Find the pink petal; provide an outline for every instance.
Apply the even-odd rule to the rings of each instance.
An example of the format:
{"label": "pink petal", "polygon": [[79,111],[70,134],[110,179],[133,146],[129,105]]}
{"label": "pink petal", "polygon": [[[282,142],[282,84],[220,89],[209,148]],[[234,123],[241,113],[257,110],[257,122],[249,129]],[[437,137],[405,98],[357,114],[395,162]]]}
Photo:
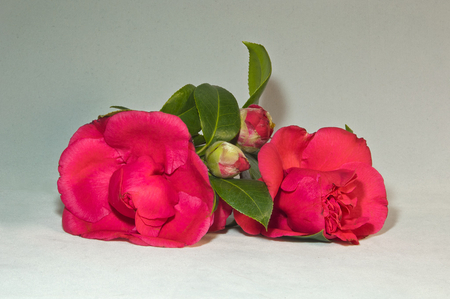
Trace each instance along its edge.
{"label": "pink petal", "polygon": [[342,164],[350,162],[361,162],[370,165],[372,164],[370,151],[366,144],[365,140],[361,138],[357,138],[355,134],[348,132],[343,129],[330,127],[332,128],[323,128],[315,133],[314,137],[309,143],[307,147],[303,152],[301,167],[325,171],[329,171],[339,169]]}
{"label": "pink petal", "polygon": [[71,138],[69,142],[69,145],[81,139],[92,138],[92,139],[96,139],[103,138],[103,133],[106,127],[109,118],[101,118],[103,119],[96,120],[79,128]]}
{"label": "pink petal", "polygon": [[137,233],[133,222],[131,219],[112,213],[102,219],[98,222],[92,223],[81,220],[65,209],[63,213],[63,227],[66,232],[75,235],[79,235],[84,238],[92,239],[105,240],[123,239],[135,244],[145,246],[152,246],[174,248],[178,248],[186,246],[184,243],[172,240],[156,237],[143,236]]}
{"label": "pink petal", "polygon": [[214,221],[208,232],[213,232],[217,231],[222,230],[225,228],[228,217],[231,215],[232,209],[226,202],[219,198],[218,205],[216,210],[214,213]]}
{"label": "pink petal", "polygon": [[[307,234],[314,234],[319,232],[325,228],[322,203],[322,192],[320,184],[320,176],[318,172],[315,173],[310,171],[297,168],[293,168],[288,173],[281,186],[282,191],[275,202],[276,206],[286,215],[288,224],[292,231]],[[296,182],[298,187],[292,192],[292,182]]]}
{"label": "pink petal", "polygon": [[95,234],[95,239],[100,239],[104,240],[116,238],[117,233],[132,233],[136,231],[134,223],[131,219],[124,217],[119,214],[112,212],[100,220],[95,222],[84,221],[76,216],[67,209],[64,209],[62,222],[64,231],[74,235],[79,235],[86,238],[92,238],[93,234]]}
{"label": "pink petal", "polygon": [[212,223],[213,217],[211,213],[212,211],[205,202],[204,202],[199,198],[189,195],[183,192],[179,192],[179,202],[175,207],[176,211],[175,216],[164,225],[161,230],[159,236],[160,238],[177,241],[189,245],[195,244],[197,242],[207,233]]}
{"label": "pink petal", "polygon": [[192,196],[199,198],[207,205],[208,209],[212,211],[214,203],[214,192],[209,182],[208,169],[196,153],[192,144],[189,145],[188,158],[187,162],[170,175],[166,175],[166,179],[171,183],[176,190],[182,191]]}
{"label": "pink petal", "polygon": [[[342,164],[342,168],[355,170],[357,177],[355,182],[356,188],[350,193],[347,195],[357,198],[357,206],[353,209],[349,215],[342,220],[343,230],[347,227],[352,228],[353,232],[359,239],[378,232],[383,226],[388,213],[386,191],[383,178],[374,168],[364,163],[355,163]],[[361,218],[365,218],[368,219],[365,224],[354,229],[351,227],[354,221],[356,221]]]}
{"label": "pink petal", "polygon": [[258,153],[259,169],[263,180],[267,186],[272,199],[275,198],[276,195],[283,179],[282,159],[275,145],[270,142],[265,144]]}
{"label": "pink petal", "polygon": [[279,129],[274,135],[270,143],[276,146],[277,150],[282,161],[282,168],[286,170],[293,167],[300,167],[302,159],[303,152],[310,142],[314,135],[308,134],[305,129],[301,128],[297,126],[287,126]]}
{"label": "pink petal", "polygon": [[261,232],[265,231],[265,229],[263,225],[251,218],[235,210],[233,212],[235,220],[240,227],[248,234],[253,235],[257,235],[261,234]]}
{"label": "pink petal", "polygon": [[59,169],[60,177],[58,181],[58,189],[61,195],[61,199],[65,206],[69,210],[80,219],[91,222],[96,222],[110,213],[111,211],[108,201],[108,186],[111,175],[121,166],[122,160],[116,151],[110,147],[101,139],[80,139],[68,147],[62,154],[59,163]]}
{"label": "pink petal", "polygon": [[147,155],[152,157],[156,163],[163,164],[167,174],[171,174],[177,168],[186,163],[188,146],[191,137],[186,126],[180,118],[176,116],[160,112],[125,111],[111,116],[108,123],[104,134],[105,140],[110,146],[118,149],[125,157],[125,153],[129,153],[135,156],[140,156]]}

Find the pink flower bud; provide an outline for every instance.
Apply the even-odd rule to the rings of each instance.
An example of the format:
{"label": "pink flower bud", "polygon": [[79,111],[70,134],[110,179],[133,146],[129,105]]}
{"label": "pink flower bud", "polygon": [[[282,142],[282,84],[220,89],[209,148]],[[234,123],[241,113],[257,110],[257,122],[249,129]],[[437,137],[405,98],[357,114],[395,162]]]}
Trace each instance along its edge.
{"label": "pink flower bud", "polygon": [[206,158],[206,163],[209,169],[214,176],[222,178],[229,178],[233,177],[242,172],[249,169],[250,165],[247,159],[242,151],[236,146],[230,143],[222,141],[217,141],[211,146],[207,149],[205,154]]}
{"label": "pink flower bud", "polygon": [[251,105],[247,108],[240,109],[241,127],[238,139],[238,146],[245,151],[249,153],[254,153],[266,143],[270,138],[273,132],[275,126],[269,113],[261,107],[257,105]]}

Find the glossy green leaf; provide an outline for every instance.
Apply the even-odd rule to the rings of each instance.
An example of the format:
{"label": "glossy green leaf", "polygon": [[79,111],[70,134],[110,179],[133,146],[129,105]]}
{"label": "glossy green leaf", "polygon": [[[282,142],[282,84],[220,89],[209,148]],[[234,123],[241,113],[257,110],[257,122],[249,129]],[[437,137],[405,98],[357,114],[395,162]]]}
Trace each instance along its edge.
{"label": "glossy green leaf", "polygon": [[251,178],[256,180],[260,178],[261,178],[261,174],[259,170],[259,167],[257,159],[252,155],[244,152],[245,155],[250,164],[251,167],[250,167],[249,171]]}
{"label": "glossy green leaf", "polygon": [[191,96],[195,89],[195,86],[191,84],[187,84],[174,93],[159,111],[175,115],[179,115],[183,113],[188,110],[195,105],[194,99]]}
{"label": "glossy green leaf", "polygon": [[263,182],[255,180],[233,179],[222,179],[210,176],[210,181],[213,188],[221,198],[233,208],[243,214],[244,214],[260,223],[267,229],[268,223],[269,222],[273,207],[273,202],[266,185]]}
{"label": "glossy green leaf", "polygon": [[314,240],[324,242],[331,242],[330,240],[325,237],[323,233],[324,232],[323,230],[315,234],[303,236],[288,236],[290,237],[298,239],[310,240]]}
{"label": "glossy green leaf", "polygon": [[[181,119],[187,126],[190,134],[194,137],[201,129],[200,121],[198,113],[196,106],[194,106],[192,107],[186,111],[178,115]],[[193,94],[192,97],[193,99]]]}
{"label": "glossy green leaf", "polygon": [[195,103],[198,111],[203,135],[205,139],[205,146],[198,150],[199,155],[203,154],[209,145],[219,140],[224,141],[230,141],[239,133],[240,127],[240,116],[238,103],[233,95],[223,88],[205,83],[197,87],[194,92]]}
{"label": "glossy green leaf", "polygon": [[160,111],[174,115],[179,116],[187,126],[189,131],[192,136],[196,135],[201,129],[199,117],[197,109],[195,103],[194,94],[195,86],[191,84],[187,84],[174,93],[164,105]]}
{"label": "glossy green leaf", "polygon": [[346,123],[345,125],[345,130],[351,133],[353,133],[353,131]]}
{"label": "glossy green leaf", "polygon": [[252,104],[259,104],[259,99],[263,92],[271,75],[271,71],[272,71],[270,58],[264,46],[258,44],[247,42],[243,42],[249,50],[249,66],[248,81],[249,91],[250,97],[244,105],[243,108],[250,106]]}
{"label": "glossy green leaf", "polygon": [[205,144],[205,139],[203,135],[197,135],[193,137],[193,141],[195,146],[199,146],[200,145]]}

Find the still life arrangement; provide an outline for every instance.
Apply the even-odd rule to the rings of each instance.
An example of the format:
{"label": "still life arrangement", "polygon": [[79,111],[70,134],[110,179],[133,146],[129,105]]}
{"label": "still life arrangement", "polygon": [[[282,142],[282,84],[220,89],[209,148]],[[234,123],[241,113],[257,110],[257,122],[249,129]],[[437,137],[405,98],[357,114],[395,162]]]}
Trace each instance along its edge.
{"label": "still life arrangement", "polygon": [[[121,106],[111,106],[116,110],[80,127],[71,138],[59,161],[58,189],[65,207],[62,218],[63,229],[68,233],[86,238],[104,240],[125,239],[134,244],[164,247],[182,247],[195,244],[206,234],[237,225],[247,234],[264,236],[268,238],[289,237],[359,244],[359,240],[376,233],[382,228],[388,213],[385,185],[382,177],[372,165],[371,152],[364,139],[357,137],[350,128],[325,127],[312,134],[296,124],[276,129],[270,113],[259,105],[259,100],[271,76],[271,61],[265,48],[259,44],[244,42],[249,52],[249,67],[248,76],[249,98],[241,108],[232,93],[221,87],[205,83],[198,86],[185,85],[173,94],[160,110],[151,112],[137,111]],[[231,224],[226,224],[231,216],[235,218]]]}

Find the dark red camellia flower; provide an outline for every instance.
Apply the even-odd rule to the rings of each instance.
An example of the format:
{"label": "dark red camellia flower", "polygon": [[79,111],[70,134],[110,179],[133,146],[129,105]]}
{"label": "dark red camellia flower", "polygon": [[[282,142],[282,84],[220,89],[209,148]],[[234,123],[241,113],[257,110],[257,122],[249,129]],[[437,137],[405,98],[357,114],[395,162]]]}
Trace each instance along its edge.
{"label": "dark red camellia flower", "polygon": [[388,214],[386,194],[383,178],[372,166],[371,153],[364,140],[351,133],[339,128],[323,128],[313,134],[308,134],[305,129],[295,126],[290,126],[279,129],[270,141],[261,148],[258,157],[262,179],[267,185],[274,202],[274,207],[268,230],[252,219],[235,211],[235,220],[249,234],[262,234],[268,237],[295,236],[304,236],[322,232],[327,239],[335,238],[355,244],[359,244],[358,240],[379,231],[383,225]]}
{"label": "dark red camellia flower", "polygon": [[66,232],[88,238],[106,240],[122,238],[136,244],[166,247],[181,247],[196,243],[206,234],[213,221],[212,213],[214,194],[209,182],[207,168],[195,152],[187,127],[178,117],[160,112],[125,111],[95,121],[81,127],[72,137],[59,162],[59,172],[58,189],[65,207],[63,214],[63,227]]}

